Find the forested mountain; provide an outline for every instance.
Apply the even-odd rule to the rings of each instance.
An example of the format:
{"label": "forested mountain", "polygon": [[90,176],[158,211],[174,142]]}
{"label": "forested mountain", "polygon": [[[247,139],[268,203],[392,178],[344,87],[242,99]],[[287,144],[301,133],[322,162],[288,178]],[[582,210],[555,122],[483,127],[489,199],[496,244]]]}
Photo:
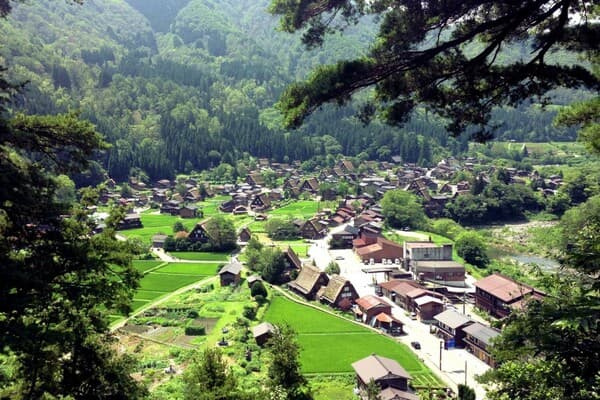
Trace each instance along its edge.
{"label": "forested mountain", "polygon": [[[358,155],[379,159],[400,155],[407,161],[426,164],[443,155],[459,153],[467,148],[466,138],[456,140],[447,136],[443,122],[420,109],[403,128],[394,128],[375,122],[366,127],[355,117],[356,111],[352,106],[341,108],[328,107],[311,117],[300,130],[288,132],[280,129],[280,117],[273,107],[285,85],[294,80],[303,78],[313,66],[357,56],[373,36],[375,25],[363,24],[330,41],[321,49],[306,51],[297,36],[276,32],[277,20],[266,12],[268,0],[88,0],[82,6],[59,1],[44,0],[16,6],[10,17],[0,23],[0,33],[5,39],[0,51],[9,66],[9,75],[14,81],[27,82],[23,97],[15,103],[15,110],[21,109],[28,113],[50,113],[78,110],[91,121],[113,146],[97,156],[96,173],[104,167],[113,178],[123,180],[137,167],[154,179],[206,168],[225,162],[234,166],[244,153],[281,161],[313,158],[320,164],[331,163],[335,154]],[[497,137],[524,140],[573,139],[574,132],[550,126],[552,115],[536,106],[523,105],[520,109],[499,109],[496,118],[504,122]],[[569,103],[576,94],[565,92],[557,93],[558,104]]]}

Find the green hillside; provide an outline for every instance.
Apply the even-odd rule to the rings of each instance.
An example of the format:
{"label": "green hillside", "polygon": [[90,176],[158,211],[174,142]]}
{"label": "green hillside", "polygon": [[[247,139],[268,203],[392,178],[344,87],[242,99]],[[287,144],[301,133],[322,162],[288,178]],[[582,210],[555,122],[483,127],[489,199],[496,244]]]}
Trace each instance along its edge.
{"label": "green hillside", "polygon": [[[224,163],[231,164],[232,175],[243,173],[238,164],[245,154],[284,161],[313,159],[312,166],[328,164],[337,153],[386,160],[400,154],[407,161],[428,165],[443,156],[467,151],[467,140],[448,138],[443,121],[420,109],[402,129],[385,126],[377,121],[366,127],[355,117],[358,105],[326,107],[308,120],[306,125],[297,131],[287,132],[280,128],[280,118],[274,106],[285,85],[306,75],[315,66],[353,57],[362,53],[373,36],[376,25],[367,23],[348,28],[345,34],[327,42],[322,49],[304,50],[299,37],[276,31],[277,20],[266,12],[268,0],[198,0],[90,0],[81,5],[58,1],[43,0],[33,3],[18,3],[8,19],[0,22],[0,33],[5,39],[0,54],[8,64],[10,78],[16,82],[29,82],[25,89],[26,101],[17,98],[14,108],[30,113],[53,113],[79,110],[82,116],[93,122],[112,146],[108,151],[98,154],[92,178],[77,184],[92,184],[105,170],[116,180],[125,180],[132,172],[153,178],[171,177],[180,172],[198,171]],[[553,113],[524,105],[521,109],[504,109],[497,115],[503,122],[498,137],[531,141],[574,139],[574,131],[558,130],[550,125]],[[572,100],[574,93],[560,92],[560,104]]]}

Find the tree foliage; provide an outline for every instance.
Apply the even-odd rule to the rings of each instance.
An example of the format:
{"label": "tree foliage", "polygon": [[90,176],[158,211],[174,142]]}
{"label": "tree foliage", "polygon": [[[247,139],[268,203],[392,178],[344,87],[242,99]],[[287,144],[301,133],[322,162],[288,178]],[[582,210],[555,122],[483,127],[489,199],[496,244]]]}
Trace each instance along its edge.
{"label": "tree foliage", "polygon": [[427,218],[425,215],[423,207],[419,202],[417,197],[413,194],[402,190],[392,190],[385,193],[381,202],[383,213],[387,223],[391,226],[397,228],[409,227],[413,229],[421,229],[425,227],[427,223]]}
{"label": "tree foliage", "polygon": [[4,190],[0,190],[0,251],[3,261],[0,271],[0,340],[3,344],[2,354],[11,354],[17,364],[16,373],[5,392],[23,398],[34,398],[70,396],[79,399],[115,397],[139,398],[145,391],[130,377],[131,360],[113,353],[111,345],[114,339],[108,331],[107,312],[126,313],[140,274],[130,266],[130,250],[127,243],[115,240],[116,217],[107,219],[107,228],[102,234],[93,236],[91,232],[95,225],[83,207],[74,207],[59,196],[56,175],[83,171],[93,152],[103,147],[103,141],[90,123],[79,120],[75,113],[55,116],[30,116],[18,115],[11,119],[0,119],[0,182]]}
{"label": "tree foliage", "polygon": [[204,400],[239,400],[248,398],[240,392],[237,386],[237,382],[233,373],[228,366],[219,348],[209,347],[201,352],[194,355],[190,364],[186,370],[183,378],[185,384],[184,393],[185,399]]}
{"label": "tree foliage", "polygon": [[[349,61],[340,61],[336,64],[317,67],[306,81],[288,86],[280,101],[287,126],[299,126],[308,115],[327,102],[343,103],[359,90],[375,87],[375,100],[365,106],[363,115],[367,120],[378,110],[388,122],[404,122],[416,105],[424,105],[450,121],[446,128],[456,136],[471,124],[480,127],[472,136],[483,141],[491,136],[493,128],[486,125],[495,105],[516,104],[532,96],[541,96],[558,86],[575,87],[583,84],[597,90],[599,82],[589,71],[579,66],[550,64],[547,55],[555,49],[589,50],[597,47],[598,25],[584,17],[592,11],[594,1],[544,0],[528,0],[516,4],[500,1],[445,2],[379,1],[313,1],[291,2],[284,0],[272,0],[270,12],[280,16],[280,29],[289,32],[304,30],[302,39],[309,49],[323,44],[326,35],[362,21],[365,15],[379,16],[379,32],[368,54]],[[502,60],[503,49],[515,41],[529,39],[529,48],[526,56],[512,62]]]}
{"label": "tree foliage", "polygon": [[295,225],[291,219],[269,218],[265,224],[265,229],[269,237],[274,240],[293,240],[297,239],[300,235],[299,228]]}
{"label": "tree foliage", "polygon": [[487,267],[489,263],[489,258],[486,253],[487,247],[482,237],[476,231],[466,231],[459,234],[456,239],[455,244],[457,254],[461,257],[468,263],[481,268]]}
{"label": "tree foliage", "polygon": [[269,389],[275,390],[280,387],[285,389],[288,400],[308,400],[312,398],[307,385],[307,380],[301,373],[301,368],[299,360],[299,354],[300,348],[298,344],[295,331],[288,325],[282,325],[277,327],[276,331],[267,343],[272,358],[268,370],[268,381],[267,385]]}
{"label": "tree foliage", "polygon": [[600,285],[598,276],[600,255],[599,241],[600,235],[600,203],[597,196],[574,209],[567,211],[561,221],[563,240],[561,252],[563,265],[567,268],[542,280],[550,293],[541,301],[530,301],[524,310],[511,313],[500,338],[494,345],[493,352],[500,365],[497,369],[488,371],[483,377],[483,382],[491,384],[487,396],[492,400],[517,399],[532,400],[542,398],[558,398],[580,400],[596,400],[600,391],[600,299],[598,292]]}

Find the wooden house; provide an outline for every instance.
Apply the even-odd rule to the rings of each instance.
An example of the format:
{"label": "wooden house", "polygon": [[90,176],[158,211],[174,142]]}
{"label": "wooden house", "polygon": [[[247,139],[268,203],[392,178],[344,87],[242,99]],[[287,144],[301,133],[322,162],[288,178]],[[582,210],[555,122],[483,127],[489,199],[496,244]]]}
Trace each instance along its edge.
{"label": "wooden house", "polygon": [[464,339],[466,335],[464,328],[474,323],[475,322],[465,315],[453,309],[449,309],[434,316],[438,329],[437,334],[443,338],[447,344],[452,343],[455,345],[446,347],[455,347],[462,348],[465,346]]}
{"label": "wooden house", "polygon": [[355,288],[349,280],[339,275],[334,275],[330,277],[328,284],[319,291],[318,296],[320,301],[335,308],[339,308],[343,310],[348,310],[359,296]]}
{"label": "wooden house", "polygon": [[208,243],[210,239],[210,236],[206,228],[206,223],[210,220],[206,220],[196,224],[192,230],[189,233],[187,237],[189,241],[193,242]]}
{"label": "wooden house", "polygon": [[296,279],[288,283],[288,288],[304,297],[308,300],[312,300],[315,299],[318,291],[330,281],[326,273],[311,265],[303,265]]}
{"label": "wooden house", "polygon": [[238,235],[238,241],[242,243],[246,243],[250,241],[252,234],[249,228],[245,227],[244,226]]}
{"label": "wooden house", "polygon": [[193,205],[188,205],[181,207],[179,210],[179,216],[182,218],[195,218],[199,216],[198,213],[198,207]]}
{"label": "wooden house", "polygon": [[288,248],[287,249],[283,251],[284,256],[285,268],[288,272],[291,270],[300,270],[302,266],[301,260],[295,252],[292,247],[288,246]]}
{"label": "wooden house", "polygon": [[379,297],[372,295],[366,295],[356,300],[356,306],[354,312],[357,317],[361,319],[364,323],[368,324],[372,324],[374,318],[379,314],[383,312],[384,313],[391,315],[391,306]]}
{"label": "wooden house", "polygon": [[157,234],[152,236],[152,247],[157,248],[164,248],[164,244],[168,236],[163,234]]}
{"label": "wooden house", "polygon": [[230,263],[223,266],[219,272],[220,282],[222,287],[239,284],[241,277],[241,273],[242,265],[236,262]]}
{"label": "wooden house", "polygon": [[464,342],[468,351],[475,355],[475,356],[489,365],[495,368],[495,362],[489,350],[492,343],[493,339],[500,335],[500,331],[496,329],[486,326],[478,322],[472,324],[463,328],[465,335]]}
{"label": "wooden house", "polygon": [[313,240],[323,238],[327,233],[327,228],[325,227],[318,221],[312,219],[302,223],[299,228],[300,232],[300,236],[305,239],[309,239]]}
{"label": "wooden house", "polygon": [[418,396],[409,391],[409,381],[411,378],[410,374],[396,361],[392,359],[373,354],[352,364],[352,366],[356,374],[356,383],[360,393],[365,394],[370,381],[374,381],[380,388],[379,398],[389,400],[393,399],[410,400],[419,400]]}
{"label": "wooden house", "polygon": [[266,210],[270,208],[271,206],[271,201],[268,196],[267,194],[263,193],[256,196],[255,196],[250,205],[253,210]]}
{"label": "wooden house", "polygon": [[131,229],[142,228],[143,226],[140,215],[136,213],[127,213],[117,227],[117,230],[122,230]]}
{"label": "wooden house", "polygon": [[314,194],[318,192],[319,190],[319,181],[314,177],[310,178],[308,178],[304,180],[300,186],[300,191],[307,192]]}
{"label": "wooden house", "polygon": [[444,304],[442,300],[436,297],[426,294],[418,297],[413,300],[414,307],[414,311],[419,319],[424,322],[433,321],[435,315],[440,314],[444,309]]}
{"label": "wooden house", "polygon": [[506,317],[514,309],[523,309],[530,300],[541,300],[546,294],[528,285],[516,281],[499,273],[495,273],[475,282],[475,306],[486,311],[493,316],[500,318]]}
{"label": "wooden house", "polygon": [[245,180],[248,185],[255,186],[264,186],[264,179],[261,173],[251,173],[247,175],[246,180]]}

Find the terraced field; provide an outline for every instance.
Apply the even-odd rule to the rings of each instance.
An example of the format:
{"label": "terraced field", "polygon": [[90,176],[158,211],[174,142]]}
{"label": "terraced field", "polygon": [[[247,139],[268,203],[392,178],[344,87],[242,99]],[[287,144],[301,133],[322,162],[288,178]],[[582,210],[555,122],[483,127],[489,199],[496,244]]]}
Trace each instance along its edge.
{"label": "terraced field", "polygon": [[274,296],[270,305],[264,316],[263,320],[273,323],[287,323],[296,330],[301,348],[300,360],[302,365],[303,372],[309,374],[327,374],[352,373],[352,363],[374,353],[397,360],[413,377],[413,386],[443,386],[439,379],[418,359],[410,349],[394,340],[351,322],[315,309],[301,305],[280,296]]}

